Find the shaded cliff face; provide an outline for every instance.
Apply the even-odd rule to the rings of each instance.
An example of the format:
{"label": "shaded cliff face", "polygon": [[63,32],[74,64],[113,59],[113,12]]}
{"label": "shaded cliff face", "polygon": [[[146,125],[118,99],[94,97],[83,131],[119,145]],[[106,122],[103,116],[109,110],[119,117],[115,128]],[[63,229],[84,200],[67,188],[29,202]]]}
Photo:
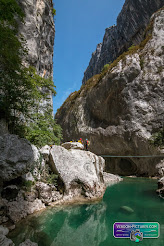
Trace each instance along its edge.
{"label": "shaded cliff face", "polygon": [[[21,25],[19,29],[25,40],[26,40],[28,52],[26,63],[36,68],[37,73],[41,76],[46,78],[53,77],[53,51],[55,32],[55,28],[52,11],[53,9],[53,4],[51,0],[22,0],[24,1],[17,0],[23,9],[25,13],[24,24]],[[52,96],[50,92],[49,97],[52,106]],[[46,105],[46,101],[41,103]]]}
{"label": "shaded cliff face", "polygon": [[[80,137],[87,138],[91,141],[90,150],[96,154],[107,155],[147,155],[160,154],[162,150],[157,149],[150,144],[149,140],[153,132],[162,127],[164,118],[164,98],[163,96],[164,88],[164,10],[163,9],[154,14],[151,20],[152,30],[152,35],[148,39],[146,45],[137,49],[132,53],[128,54],[115,64],[111,70],[107,72],[105,76],[97,83],[92,80],[84,86],[78,92],[74,92],[65,102],[56,115],[58,123],[62,126],[64,135],[64,140],[68,140],[75,139]],[[108,160],[110,167],[107,163],[107,170],[121,175],[126,174],[131,174],[154,175],[156,171],[155,167],[161,158],[153,158],[147,159],[139,158],[119,159]]]}
{"label": "shaded cliff face", "polygon": [[140,43],[143,38],[145,29],[149,21],[152,14],[164,5],[164,0],[126,0],[124,5],[117,19],[117,26],[113,26],[106,29],[102,44],[98,44],[96,51],[92,55],[89,65],[84,73],[83,84],[90,78],[94,75],[100,73],[104,65],[114,60],[123,52],[129,47],[133,44],[136,45]]}

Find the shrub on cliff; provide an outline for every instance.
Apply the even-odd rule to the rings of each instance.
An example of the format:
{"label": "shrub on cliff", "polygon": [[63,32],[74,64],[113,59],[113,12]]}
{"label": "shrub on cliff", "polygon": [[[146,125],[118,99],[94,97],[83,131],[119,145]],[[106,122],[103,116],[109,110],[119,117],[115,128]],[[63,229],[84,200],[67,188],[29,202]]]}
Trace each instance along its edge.
{"label": "shrub on cliff", "polygon": [[151,143],[155,145],[155,146],[164,147],[164,127],[152,135],[151,139]]}

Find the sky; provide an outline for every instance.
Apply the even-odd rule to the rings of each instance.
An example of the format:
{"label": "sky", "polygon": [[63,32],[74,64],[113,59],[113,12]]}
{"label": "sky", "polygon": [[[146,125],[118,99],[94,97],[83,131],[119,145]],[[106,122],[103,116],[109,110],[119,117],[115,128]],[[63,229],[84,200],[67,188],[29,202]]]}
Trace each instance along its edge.
{"label": "sky", "polygon": [[53,98],[53,102],[54,114],[56,111],[63,103],[68,96],[75,90],[79,90],[81,86],[84,73],[89,63],[92,54],[95,50],[98,43],[102,42],[105,33],[105,29],[115,24],[118,15],[121,10],[125,0],[57,0],[53,0],[56,11],[55,22],[55,31],[56,29],[55,37],[53,67],[54,72],[53,77],[54,83],[56,87],[57,95]]}

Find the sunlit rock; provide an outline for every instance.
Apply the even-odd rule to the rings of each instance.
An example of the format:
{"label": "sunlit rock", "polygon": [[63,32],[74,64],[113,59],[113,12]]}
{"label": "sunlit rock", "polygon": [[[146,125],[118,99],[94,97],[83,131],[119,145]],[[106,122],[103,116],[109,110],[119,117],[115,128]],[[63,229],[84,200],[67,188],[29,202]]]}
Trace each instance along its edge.
{"label": "sunlit rock", "polygon": [[69,149],[77,149],[84,150],[84,148],[83,144],[82,144],[78,142],[65,142],[67,143],[63,143],[61,146],[68,150]]}
{"label": "sunlit rock", "polygon": [[91,198],[96,197],[100,197],[103,195],[105,186],[103,178],[103,171],[105,162],[103,158],[96,155],[88,151],[84,151],[75,149],[66,150],[65,148],[58,146],[53,146],[50,152],[50,163],[52,171],[60,176],[59,177],[63,183],[65,194],[69,194]]}

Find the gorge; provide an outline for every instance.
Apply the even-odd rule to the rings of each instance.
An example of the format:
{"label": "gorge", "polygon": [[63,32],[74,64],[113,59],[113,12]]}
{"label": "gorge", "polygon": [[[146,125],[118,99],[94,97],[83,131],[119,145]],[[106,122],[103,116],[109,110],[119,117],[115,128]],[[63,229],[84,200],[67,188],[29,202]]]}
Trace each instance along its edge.
{"label": "gorge", "polygon": [[145,35],[145,39],[138,45],[130,47],[128,51],[124,53],[100,73],[92,77],[82,86],[80,90],[73,93],[69,96],[58,111],[56,115],[57,122],[63,127],[63,135],[65,142],[80,135],[83,139],[88,138],[90,141],[90,150],[98,155],[125,156],[159,156],[159,158],[148,158],[146,159],[129,157],[124,159],[119,158],[107,160],[107,170],[122,175],[131,175],[135,174],[143,176],[152,176],[157,174],[156,165],[163,159],[163,149],[153,146],[150,140],[153,134],[163,127],[164,113],[163,109],[164,103],[163,96],[164,86],[163,75],[164,71],[163,56],[163,48],[164,39],[163,32],[164,28],[163,24],[164,12],[163,7],[152,16]]}
{"label": "gorge", "polygon": [[[21,60],[27,69],[30,65],[36,72],[30,74],[32,81],[39,92],[37,110],[40,114],[30,119],[30,123],[35,124],[30,133],[30,139],[25,135],[13,134],[3,114],[0,121],[0,246],[52,246],[67,245],[71,246],[84,245],[127,245],[127,241],[113,238],[113,224],[117,221],[159,221],[161,228],[161,236],[156,240],[147,239],[142,242],[145,246],[151,245],[162,246],[164,242],[164,226],[163,208],[164,186],[164,148],[163,144],[164,106],[164,0],[126,0],[117,20],[117,25],[107,28],[102,43],[98,45],[85,72],[80,90],[72,93],[58,110],[54,120],[52,114],[53,107],[51,85],[47,84],[53,78],[53,60],[55,29],[54,19],[55,11],[52,0],[11,0],[19,4],[24,14],[24,22],[19,23],[19,32],[26,44],[27,57]],[[73,141],[80,138],[90,140],[89,151],[85,151],[85,144]],[[45,121],[47,116],[47,108],[52,117],[53,125]],[[53,128],[54,124],[58,130],[59,124],[63,130],[63,139],[61,144],[60,132]],[[19,114],[19,119],[24,119],[23,114]],[[0,97],[4,96],[0,87]],[[44,79],[47,86],[38,86],[43,85]],[[31,108],[30,117],[34,113]],[[53,137],[49,134],[49,130],[53,133]],[[41,84],[35,84],[35,80]],[[2,68],[0,64],[0,73]]]}

